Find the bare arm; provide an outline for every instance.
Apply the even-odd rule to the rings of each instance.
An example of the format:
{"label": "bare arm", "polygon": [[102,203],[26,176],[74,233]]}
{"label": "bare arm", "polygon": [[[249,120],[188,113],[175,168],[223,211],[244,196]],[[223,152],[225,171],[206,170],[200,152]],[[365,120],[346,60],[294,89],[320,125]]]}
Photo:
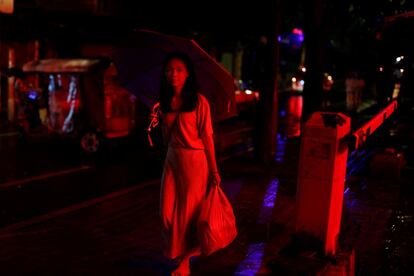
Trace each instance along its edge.
{"label": "bare arm", "polygon": [[210,107],[207,101],[203,96],[199,96],[199,103],[197,107],[197,120],[199,132],[201,138],[203,143],[206,156],[208,164],[209,174],[209,183],[214,186],[220,185],[221,179],[218,170],[216,160],[215,152],[213,135],[213,131],[211,119]]}
{"label": "bare arm", "polygon": [[205,149],[209,170],[209,175],[210,183],[213,185],[220,185],[221,179],[221,178],[218,172],[217,164],[215,154],[214,142],[213,137],[212,135],[206,135],[202,137],[202,139]]}

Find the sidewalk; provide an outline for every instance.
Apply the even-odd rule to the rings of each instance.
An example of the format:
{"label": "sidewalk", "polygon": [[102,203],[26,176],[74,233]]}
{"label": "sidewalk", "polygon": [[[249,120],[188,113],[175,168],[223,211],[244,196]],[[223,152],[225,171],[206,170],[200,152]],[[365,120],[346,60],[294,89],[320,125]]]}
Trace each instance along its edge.
{"label": "sidewalk", "polygon": [[[104,200],[71,207],[34,220],[27,224],[23,223],[0,229],[0,242],[2,246],[0,253],[0,275],[38,274],[50,275],[168,275],[174,264],[162,257],[161,233],[158,219],[158,205],[159,181],[143,188],[132,187]],[[293,182],[274,178],[275,171],[271,167],[265,168],[254,163],[249,157],[241,156],[222,163],[223,188],[233,204],[238,226],[239,234],[235,241],[227,248],[209,257],[200,258],[194,265],[194,275],[234,275],[251,275],[262,270],[266,275],[265,259],[279,247],[287,242],[292,229],[294,192]],[[290,177],[295,175],[294,170],[285,169],[283,175]],[[296,162],[293,153],[289,160]],[[276,240],[277,244],[267,243]],[[269,203],[263,206],[264,200]],[[269,204],[273,201],[274,208]]]}

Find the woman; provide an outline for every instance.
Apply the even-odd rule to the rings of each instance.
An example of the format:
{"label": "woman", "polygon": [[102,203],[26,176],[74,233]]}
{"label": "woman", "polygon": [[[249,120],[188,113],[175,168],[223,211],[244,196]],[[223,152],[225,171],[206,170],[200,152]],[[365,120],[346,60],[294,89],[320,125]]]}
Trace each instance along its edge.
{"label": "woman", "polygon": [[163,74],[161,78],[160,95],[160,107],[162,114],[162,128],[164,141],[168,146],[162,179],[161,196],[161,217],[163,221],[163,228],[167,243],[165,254],[168,258],[180,260],[177,268],[171,275],[190,275],[190,257],[201,255],[201,249],[197,237],[197,223],[200,212],[202,201],[206,194],[208,182],[211,185],[219,185],[221,180],[217,168],[213,139],[213,133],[209,103],[204,96],[198,93],[194,69],[191,60],[184,53],[174,52],[167,56],[163,66]]}

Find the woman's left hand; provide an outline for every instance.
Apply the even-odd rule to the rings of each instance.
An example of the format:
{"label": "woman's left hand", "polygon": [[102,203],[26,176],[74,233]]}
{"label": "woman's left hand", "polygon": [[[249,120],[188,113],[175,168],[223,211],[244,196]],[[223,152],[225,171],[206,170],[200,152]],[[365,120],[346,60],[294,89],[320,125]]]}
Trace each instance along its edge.
{"label": "woman's left hand", "polygon": [[213,187],[219,186],[221,182],[221,178],[218,172],[210,172],[209,179],[211,181],[209,181]]}

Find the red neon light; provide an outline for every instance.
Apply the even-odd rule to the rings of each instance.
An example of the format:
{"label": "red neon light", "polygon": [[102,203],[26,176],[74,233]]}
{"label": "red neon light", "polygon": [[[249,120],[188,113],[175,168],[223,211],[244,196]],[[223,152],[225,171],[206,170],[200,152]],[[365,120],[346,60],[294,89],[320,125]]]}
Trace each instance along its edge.
{"label": "red neon light", "polygon": [[292,31],[293,34],[299,35],[303,35],[303,31],[302,30],[298,28],[294,28]]}

